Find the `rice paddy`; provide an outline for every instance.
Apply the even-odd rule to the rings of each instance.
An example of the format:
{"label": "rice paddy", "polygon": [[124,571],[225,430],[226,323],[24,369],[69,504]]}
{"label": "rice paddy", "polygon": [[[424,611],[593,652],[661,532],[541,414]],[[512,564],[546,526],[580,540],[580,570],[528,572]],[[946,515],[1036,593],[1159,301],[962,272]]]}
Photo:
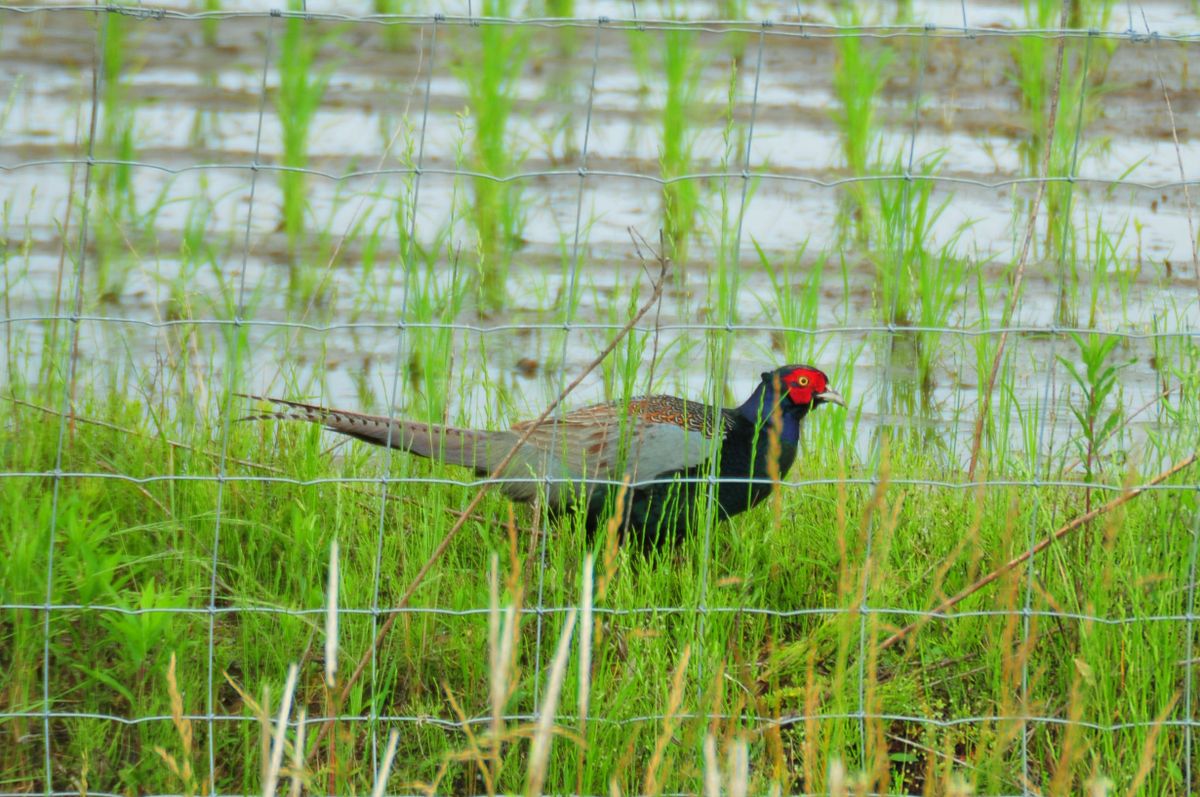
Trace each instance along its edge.
{"label": "rice paddy", "polygon": [[[1186,794],[1199,789],[1196,593],[1200,516],[1200,260],[1196,256],[1195,9],[1151,4],[1138,19],[1114,2],[769,6],[750,3],[623,5],[494,1],[432,15],[401,0],[268,11],[211,1],[200,7],[0,8],[0,253],[5,375],[1,396],[0,793],[97,794],[690,794]],[[741,401],[765,371],[785,362],[813,362],[849,400],[806,421],[800,461],[765,505],[648,557],[501,499],[462,470],[341,440],[312,427],[235,422],[255,408],[237,393],[278,395],[439,423],[495,428],[538,415],[571,384],[564,407],[661,391],[728,406]]]}

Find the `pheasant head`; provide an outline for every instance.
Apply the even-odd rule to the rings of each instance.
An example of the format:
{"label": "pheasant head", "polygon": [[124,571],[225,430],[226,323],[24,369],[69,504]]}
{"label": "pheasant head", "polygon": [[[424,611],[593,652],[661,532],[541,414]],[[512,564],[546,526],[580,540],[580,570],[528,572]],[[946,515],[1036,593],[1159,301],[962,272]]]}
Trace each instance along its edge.
{"label": "pheasant head", "polygon": [[777,412],[782,418],[784,439],[793,440],[798,436],[800,422],[811,409],[826,403],[830,403],[847,406],[841,395],[830,388],[826,374],[819,369],[806,365],[788,365],[762,374],[762,381],[751,395],[739,409],[743,416],[757,424],[765,423]]}
{"label": "pheasant head", "polygon": [[845,407],[846,403],[842,396],[829,388],[827,375],[820,370],[809,366],[799,365],[792,365],[763,374],[763,381],[774,383],[778,378],[784,401],[795,407],[811,408],[824,403],[833,403]]}

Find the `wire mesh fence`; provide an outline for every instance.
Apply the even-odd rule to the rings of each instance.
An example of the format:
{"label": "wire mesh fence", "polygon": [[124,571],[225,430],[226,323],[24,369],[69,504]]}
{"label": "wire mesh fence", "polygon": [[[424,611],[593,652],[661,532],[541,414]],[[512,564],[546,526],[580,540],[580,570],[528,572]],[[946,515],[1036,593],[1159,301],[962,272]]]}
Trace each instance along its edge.
{"label": "wire mesh fence", "polygon": [[[294,793],[720,793],[1186,793],[1197,788],[1195,678],[1200,310],[1191,123],[1200,97],[1188,78],[1200,28],[1191,10],[1101,2],[978,7],[956,2],[860,8],[719,4],[516,5],[499,0],[426,14],[399,7],[0,6],[4,200],[5,488],[3,794],[272,793],[282,766]],[[345,446],[298,429],[235,423],[255,407],[237,394],[297,396],[392,417],[498,429],[565,396],[565,407],[659,391],[729,405],[781,362],[815,362],[851,402],[806,421],[799,463],[755,513],[717,521],[715,474],[673,479],[703,488],[707,515],[690,539],[644,556],[615,548],[615,537],[479,494],[497,479]],[[642,478],[598,480],[620,492],[655,482]],[[272,698],[296,661],[278,718]]]}

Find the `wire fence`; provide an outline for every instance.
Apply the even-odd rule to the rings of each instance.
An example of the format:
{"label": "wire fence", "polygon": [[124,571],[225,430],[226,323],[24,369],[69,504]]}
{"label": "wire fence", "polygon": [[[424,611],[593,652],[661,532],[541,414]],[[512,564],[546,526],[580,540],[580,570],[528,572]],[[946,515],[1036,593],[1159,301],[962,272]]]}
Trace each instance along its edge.
{"label": "wire fence", "polygon": [[[0,483],[49,485],[42,550],[44,600],[23,599],[15,554],[1,602],[16,669],[0,721],[10,728],[6,795],[127,794],[130,783],[102,767],[91,783],[71,765],[91,727],[201,724],[205,775],[180,793],[237,794],[225,753],[251,760],[257,731],[222,744],[219,727],[256,728],[261,716],[225,695],[227,618],[276,617],[315,623],[329,608],[293,594],[294,606],[245,599],[228,580],[238,487],[373,487],[369,602],[336,609],[357,631],[370,700],[282,721],[290,734],[339,724],[356,729],[372,773],[384,770],[384,728],[493,728],[493,714],[457,715],[446,706],[403,713],[378,696],[397,686],[376,644],[397,617],[493,620],[495,606],[394,605],[389,591],[390,503],[421,488],[483,487],[501,480],[398,474],[390,448],[380,473],[310,477],[254,472],[231,446],[239,393],[315,388],[342,407],[364,393],[353,372],[366,361],[388,363],[370,375],[388,408],[402,404],[424,334],[448,333],[450,355],[511,372],[525,354],[543,373],[525,401],[534,412],[566,389],[601,341],[629,333],[715,372],[703,385],[742,389],[784,338],[857,382],[857,473],[777,480],[788,494],[820,490],[1024,493],[1030,502],[1018,598],[1007,608],[874,605],[889,518],[869,513],[848,605],[747,605],[715,590],[719,529],[705,524],[695,592],[672,604],[609,606],[563,600],[551,535],[539,534],[529,600],[532,686],[505,724],[539,723],[557,632],[575,610],[645,622],[664,635],[673,617],[694,620],[697,645],[712,647],[710,621],[849,619],[856,627],[847,710],[745,703],[740,711],[689,711],[659,699],[657,712],[549,711],[561,727],[740,726],[756,737],[840,721],[854,728],[864,770],[875,729],[1018,727],[1007,793],[1050,794],[1037,736],[1048,728],[1149,736],[1148,755],[1179,794],[1196,788],[1196,573],[1200,536],[1195,472],[1159,482],[1149,477],[1195,450],[1193,370],[1200,360],[1200,268],[1188,169],[1200,153],[1184,121],[1198,100],[1186,79],[1200,27],[1183,14],[1156,31],[1143,8],[1111,3],[1096,24],[999,26],[964,3],[929,8],[939,21],[865,24],[780,6],[760,20],[649,18],[636,3],[591,18],[509,13],[356,14],[317,9],[201,10],[116,5],[0,5],[1,77],[10,96],[0,168],[7,178],[3,333],[11,404],[54,420],[49,468],[11,454]],[[61,599],[56,592],[74,492],[87,484],[212,485],[204,599],[164,606]],[[1101,608],[1049,598],[1034,555],[1062,516],[1053,489],[1109,500],[1142,493],[1164,505],[1176,570],[1134,574],[1173,595],[1169,609],[1150,612],[1134,600]],[[137,473],[75,467],[79,385],[161,387],[179,376],[122,377],[197,366],[212,395],[211,471]],[[66,623],[90,617],[196,620],[203,639],[203,710],[104,710],[72,709],[64,673],[88,670],[83,651],[56,648]],[[908,711],[880,710],[877,633],[916,622],[947,627],[970,620],[1013,621],[1015,701]],[[1087,719],[1061,693],[1037,702],[1045,674],[1030,664],[1042,622],[1121,630],[1163,625],[1182,649],[1155,651],[1176,675],[1145,719]],[[1060,365],[1093,332],[1122,343],[1138,361],[1113,402],[1147,415],[1117,443],[1139,445],[1147,462],[1124,482],[1108,473],[1067,473],[1074,385]],[[625,301],[644,263],[630,256],[630,227],[658,229],[686,185],[706,192],[686,240],[677,294],[653,321],[623,324]],[[476,254],[494,256],[481,215],[492,200],[523,205],[521,240],[503,290],[564,297],[506,319],[465,312],[430,274],[478,287],[489,275],[458,270]],[[891,472],[885,442],[919,394],[943,413],[926,421],[952,437],[957,473],[913,476]],[[1062,137],[1031,132],[1020,84],[984,78],[1019,61],[1028,42],[1044,43],[1034,74],[1047,81],[1057,47],[1067,66],[1042,100],[1057,111]],[[967,475],[970,424],[994,411],[1023,423],[992,438],[1024,447],[1010,473]],[[905,314],[907,265],[938,246],[958,241],[965,265],[933,261],[927,278],[955,285],[933,315]],[[862,95],[880,162],[854,173],[853,92],[835,76],[891,70],[897,73]],[[924,387],[896,377],[906,341],[953,340]],[[845,251],[838,286],[819,283],[826,261],[797,255],[793,282],[765,282],[760,265],[804,251]],[[501,143],[527,152],[496,161],[467,152],[492,103],[503,103]],[[479,73],[507,65],[471,59],[516,33],[527,37],[508,56],[529,62],[488,90]],[[868,216],[863,192],[895,209],[896,230],[864,245],[852,219]],[[787,294],[810,285],[844,309],[836,318],[785,312]],[[1062,264],[1108,259],[1162,276],[1080,278]],[[477,781],[426,786],[414,777],[386,793],[478,793]],[[902,738],[925,758],[973,770],[966,758]],[[665,68],[673,46],[700,52],[674,76]],[[692,118],[681,138],[686,157],[672,162],[669,126]],[[1111,71],[1142,79],[1137,88],[1100,90]],[[607,383],[595,373],[572,399],[602,398]],[[1010,288],[1004,299],[967,301],[985,282]],[[304,247],[316,247],[317,288],[305,287]],[[1125,220],[1115,242],[1093,234],[1112,213]],[[19,630],[28,615],[39,618],[35,658]],[[692,679],[698,695],[714,675],[698,655]],[[790,793],[837,793],[826,775]],[[523,197],[497,199],[479,184],[520,187]],[[207,237],[209,272],[176,252],[201,250]],[[182,389],[158,408],[187,413]],[[862,46],[901,48],[860,63]],[[202,368],[180,354],[190,347],[209,354]],[[719,479],[682,479],[705,485],[711,509]],[[381,251],[393,270],[363,265]],[[902,777],[896,794],[923,788]]]}

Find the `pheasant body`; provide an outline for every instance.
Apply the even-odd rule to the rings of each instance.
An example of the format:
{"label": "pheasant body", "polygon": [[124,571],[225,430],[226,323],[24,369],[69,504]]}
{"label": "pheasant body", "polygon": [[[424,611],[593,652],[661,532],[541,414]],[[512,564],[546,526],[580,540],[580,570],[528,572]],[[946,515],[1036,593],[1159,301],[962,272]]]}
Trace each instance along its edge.
{"label": "pheasant body", "polygon": [[515,501],[531,502],[542,490],[553,514],[563,514],[582,507],[589,532],[604,528],[619,509],[621,531],[646,543],[682,538],[694,524],[710,485],[710,475],[716,478],[716,505],[722,518],[732,517],[760,503],[797,460],[800,422],[814,406],[828,402],[844,405],[842,398],[828,387],[825,375],[813,367],[792,365],[763,374],[763,380],[740,408],[721,409],[671,396],[656,395],[582,408],[534,426],[532,422],[517,423],[506,431],[471,430],[370,415],[273,398],[263,399],[286,408],[244,419],[304,420],[370,443],[401,449],[446,463],[468,467],[481,476],[491,475],[514,452],[498,474],[500,490]]}

